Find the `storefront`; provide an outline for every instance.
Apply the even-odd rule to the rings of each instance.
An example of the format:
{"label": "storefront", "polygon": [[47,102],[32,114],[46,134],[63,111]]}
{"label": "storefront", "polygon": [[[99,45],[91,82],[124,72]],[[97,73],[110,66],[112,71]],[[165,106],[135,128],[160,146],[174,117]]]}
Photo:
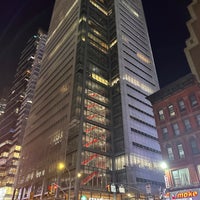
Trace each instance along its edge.
{"label": "storefront", "polygon": [[200,188],[197,188],[193,189],[189,189],[174,191],[166,192],[166,194],[164,196],[166,200],[177,200],[175,199],[180,200],[200,200]]}

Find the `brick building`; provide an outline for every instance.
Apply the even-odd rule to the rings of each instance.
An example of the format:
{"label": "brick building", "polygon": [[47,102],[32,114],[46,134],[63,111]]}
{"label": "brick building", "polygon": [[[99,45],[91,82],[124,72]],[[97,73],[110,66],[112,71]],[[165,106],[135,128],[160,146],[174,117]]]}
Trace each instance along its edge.
{"label": "brick building", "polygon": [[150,96],[148,98],[152,103],[155,116],[158,135],[162,153],[163,159],[167,164],[167,168],[165,172],[166,187],[171,197],[182,194],[185,198],[188,190],[193,191],[197,194],[199,193],[200,179],[200,85],[193,74],[189,74],[172,83]]}

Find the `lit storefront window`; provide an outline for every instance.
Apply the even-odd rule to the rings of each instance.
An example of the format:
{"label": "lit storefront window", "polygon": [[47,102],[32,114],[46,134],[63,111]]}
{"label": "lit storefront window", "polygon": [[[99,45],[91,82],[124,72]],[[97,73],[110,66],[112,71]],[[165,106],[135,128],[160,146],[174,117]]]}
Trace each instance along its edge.
{"label": "lit storefront window", "polygon": [[185,168],[181,169],[172,171],[172,174],[174,182],[174,186],[179,187],[177,186],[181,186],[190,185],[190,176],[188,168]]}

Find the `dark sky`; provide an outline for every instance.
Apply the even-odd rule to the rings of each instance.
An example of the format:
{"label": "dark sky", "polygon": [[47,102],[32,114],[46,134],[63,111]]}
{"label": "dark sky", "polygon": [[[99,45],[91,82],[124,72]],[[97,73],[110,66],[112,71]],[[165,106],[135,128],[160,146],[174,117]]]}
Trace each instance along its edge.
{"label": "dark sky", "polygon": [[185,45],[185,41],[189,38],[189,33],[186,26],[186,21],[190,20],[190,16],[187,7],[192,0],[143,0],[143,4],[147,23],[154,57],[155,65],[156,65],[159,82],[161,88],[166,85],[172,82],[190,72],[190,69],[187,62],[184,52]]}
{"label": "dark sky", "polygon": [[[190,18],[187,10],[187,6],[191,0],[143,0],[143,4],[152,47],[160,85],[162,87],[171,82],[190,72],[184,53],[185,41],[189,36],[185,23]],[[0,96],[2,92],[2,89],[12,84],[14,76],[20,56],[20,54],[29,38],[32,35],[37,32],[38,28],[40,27],[47,31],[51,16],[51,12],[53,8],[54,0],[7,0],[2,2],[1,1],[0,16],[0,91]]]}

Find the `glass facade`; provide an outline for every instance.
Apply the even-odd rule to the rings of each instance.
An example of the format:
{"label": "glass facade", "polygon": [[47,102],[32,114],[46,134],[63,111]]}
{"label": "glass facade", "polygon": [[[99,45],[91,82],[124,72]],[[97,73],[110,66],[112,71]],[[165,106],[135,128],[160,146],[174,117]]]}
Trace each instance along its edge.
{"label": "glass facade", "polygon": [[[65,189],[65,193],[78,200],[81,195],[93,198],[113,199],[113,197],[106,189],[107,185],[112,183],[126,186],[127,190],[145,191],[145,184],[151,182],[152,192],[156,193],[163,183],[161,170],[159,175],[159,163],[161,159],[160,147],[158,141],[151,104],[145,97],[154,92],[159,88],[145,21],[141,1],[79,0],[60,1],[56,0],[47,42],[46,52],[40,77],[39,79],[24,141],[23,156],[19,173],[21,176],[20,181],[17,185],[22,199],[29,195],[31,190],[37,195],[48,196],[48,188],[53,182]],[[64,162],[67,171],[59,172],[57,166],[59,162]],[[34,189],[30,183],[34,180]],[[57,197],[62,194],[56,192]],[[82,174],[78,179],[77,174]],[[70,190],[66,190],[66,185]]]}

